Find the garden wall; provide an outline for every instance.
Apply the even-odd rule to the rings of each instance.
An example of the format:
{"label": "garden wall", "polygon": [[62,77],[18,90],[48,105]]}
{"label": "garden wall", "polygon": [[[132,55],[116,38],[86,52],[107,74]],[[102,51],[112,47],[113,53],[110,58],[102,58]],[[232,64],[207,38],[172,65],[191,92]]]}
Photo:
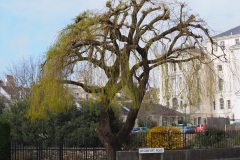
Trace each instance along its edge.
{"label": "garden wall", "polygon": [[[236,147],[235,148],[231,148],[211,149],[203,149],[179,150],[165,150],[164,154],[163,155],[163,160],[214,160],[221,159],[221,160],[225,159],[234,158],[239,158],[240,160],[240,147]],[[117,160],[139,160],[138,157],[139,156],[137,151],[120,151],[118,152],[117,153]],[[158,154],[143,154],[142,156],[142,160],[158,160],[160,159],[160,155]]]}

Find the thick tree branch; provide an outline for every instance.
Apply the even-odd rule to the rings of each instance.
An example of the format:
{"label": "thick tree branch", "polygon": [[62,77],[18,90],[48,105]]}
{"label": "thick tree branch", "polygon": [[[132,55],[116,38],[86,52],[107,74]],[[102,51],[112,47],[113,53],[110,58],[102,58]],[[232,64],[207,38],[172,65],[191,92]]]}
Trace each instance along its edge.
{"label": "thick tree branch", "polygon": [[[149,24],[147,25],[142,26],[140,29],[141,30],[140,35],[142,35],[146,33],[146,31],[150,30],[150,29],[154,28],[154,24],[157,22],[162,21],[160,20],[165,20],[169,19],[170,13],[168,9],[164,8],[164,12],[163,14],[158,16],[151,20]],[[157,7],[160,9],[161,9],[161,7]]]}
{"label": "thick tree branch", "polygon": [[101,93],[104,88],[105,87],[90,86],[86,85],[86,84],[70,80],[61,80],[62,83],[66,84],[70,84],[74,85],[79,86],[82,88],[83,88],[83,90],[89,93]]}
{"label": "thick tree branch", "polygon": [[72,45],[70,49],[76,49],[80,47],[89,45],[94,46],[101,46],[105,48],[107,50],[112,51],[110,52],[115,52],[114,47],[112,45],[108,45],[113,42],[101,42],[94,40],[86,40],[85,42],[79,41],[77,42],[73,45]]}

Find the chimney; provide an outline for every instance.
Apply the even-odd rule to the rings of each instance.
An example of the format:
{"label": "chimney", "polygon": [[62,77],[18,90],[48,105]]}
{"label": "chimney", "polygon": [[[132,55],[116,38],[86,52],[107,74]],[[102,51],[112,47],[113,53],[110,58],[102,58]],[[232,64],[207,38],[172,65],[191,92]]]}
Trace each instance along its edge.
{"label": "chimney", "polygon": [[0,80],[0,87],[4,86],[4,84],[2,80]]}
{"label": "chimney", "polygon": [[7,86],[11,86],[14,87],[15,86],[14,77],[11,75],[7,75],[5,82],[6,87]]}
{"label": "chimney", "polygon": [[86,79],[84,77],[80,77],[79,80],[80,83],[86,84]]}

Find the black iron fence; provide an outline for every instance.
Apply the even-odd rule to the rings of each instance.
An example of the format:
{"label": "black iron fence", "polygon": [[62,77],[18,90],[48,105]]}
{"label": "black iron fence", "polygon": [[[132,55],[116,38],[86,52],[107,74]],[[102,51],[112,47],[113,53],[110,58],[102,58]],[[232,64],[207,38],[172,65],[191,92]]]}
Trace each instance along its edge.
{"label": "black iron fence", "polygon": [[133,135],[128,138],[128,144],[123,146],[123,150],[136,150],[139,148],[144,147],[148,147],[152,148],[157,147],[162,147],[166,149],[164,150],[174,150],[179,149],[177,150],[186,149],[198,149],[219,148],[224,148],[235,147],[240,146],[240,131],[238,130],[232,130],[234,131],[209,132],[211,131],[199,132],[194,134],[176,133],[169,132],[161,133],[140,133]]}
{"label": "black iron fence", "polygon": [[44,142],[24,143],[18,143],[16,142],[11,144],[11,159],[14,160],[106,160],[106,152],[104,148],[102,147],[94,147],[80,146],[76,144],[74,145],[70,145],[66,142],[63,142],[52,144],[42,141]]}
{"label": "black iron fence", "polygon": [[[126,145],[122,146],[122,150],[137,150],[138,148],[147,147],[153,148],[156,147],[164,148],[166,150],[173,150],[194,149],[223,148],[240,147],[240,130],[233,130],[231,131],[221,131],[213,132],[211,131],[199,132],[195,134],[189,134],[169,132],[159,133],[149,133],[145,132],[134,135],[128,137]],[[25,143],[21,143],[15,142],[11,144],[11,159],[14,160],[106,160],[107,158],[106,152],[105,148],[98,145],[93,146],[87,145],[83,146],[82,144],[72,143],[68,142],[52,143],[41,141],[43,142]]]}

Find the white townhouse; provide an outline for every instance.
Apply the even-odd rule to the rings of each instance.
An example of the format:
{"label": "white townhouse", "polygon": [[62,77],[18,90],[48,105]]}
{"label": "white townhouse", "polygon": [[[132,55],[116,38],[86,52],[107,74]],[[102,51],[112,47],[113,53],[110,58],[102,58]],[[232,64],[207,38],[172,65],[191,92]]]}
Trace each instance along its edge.
{"label": "white townhouse", "polygon": [[[215,96],[215,101],[213,101],[211,106],[212,112],[213,117],[219,117],[230,118],[231,122],[232,123],[236,122],[239,118],[240,121],[240,101],[239,97],[240,93],[240,26],[231,29],[227,31],[217,35],[214,38],[215,45],[213,49],[216,55],[224,55],[220,59],[215,61],[214,66],[218,74],[218,79],[217,77],[216,81],[217,90]],[[210,49],[209,42],[206,48]]]}
{"label": "white townhouse", "polygon": [[[205,93],[205,97],[200,97],[197,101],[199,102],[193,106],[189,101],[189,97],[194,97],[195,92],[187,92],[187,87],[189,87],[184,71],[183,67],[187,67],[190,65],[184,65],[182,66],[178,64],[170,63],[162,67],[167,73],[162,70],[160,74],[160,94],[159,92],[160,99],[159,103],[170,107],[175,109],[180,112],[185,114],[191,117],[189,120],[195,125],[201,124],[206,122],[207,117],[217,117],[230,118],[231,122],[232,123],[236,122],[238,118],[240,121],[240,26],[234,28],[213,37],[215,44],[213,47],[214,51],[213,51],[216,56],[221,56],[220,59],[214,60],[213,66],[212,66],[215,71],[216,75],[214,80],[215,86],[213,84],[214,89],[214,93],[209,96]],[[202,85],[198,87],[202,90],[209,87],[204,81],[207,79],[211,79],[208,74],[208,72],[205,67],[201,67],[200,76],[193,85]],[[199,54],[200,50],[194,49],[196,50],[188,50],[193,54]],[[207,45],[206,49],[210,52],[212,47],[211,47],[209,42],[207,40]],[[188,73],[190,69],[185,69]],[[201,83],[197,84],[199,80]],[[166,74],[164,77],[162,74]]]}
{"label": "white townhouse", "polygon": [[[189,79],[191,79],[192,72],[195,72],[191,65],[193,65],[190,61],[185,64],[181,65],[182,64],[171,63],[161,66],[160,71],[160,87],[159,93],[160,99],[159,103],[170,108],[174,109],[179,112],[183,113],[186,122],[190,122],[195,125],[205,123],[207,118],[211,116],[211,110],[210,106],[211,98],[209,97],[200,97],[197,93],[197,88],[201,88],[201,91],[206,90],[207,87],[200,86],[201,84],[205,84],[205,80],[211,78],[206,78],[208,73],[206,69],[199,72],[201,76],[190,82]],[[201,51],[198,49],[192,49],[187,51],[193,54],[198,55]],[[188,52],[187,54],[182,53],[181,56],[183,57],[188,56]],[[195,63],[196,68],[199,64]],[[191,103],[190,99],[195,102]],[[201,67],[204,69],[204,66]]]}

